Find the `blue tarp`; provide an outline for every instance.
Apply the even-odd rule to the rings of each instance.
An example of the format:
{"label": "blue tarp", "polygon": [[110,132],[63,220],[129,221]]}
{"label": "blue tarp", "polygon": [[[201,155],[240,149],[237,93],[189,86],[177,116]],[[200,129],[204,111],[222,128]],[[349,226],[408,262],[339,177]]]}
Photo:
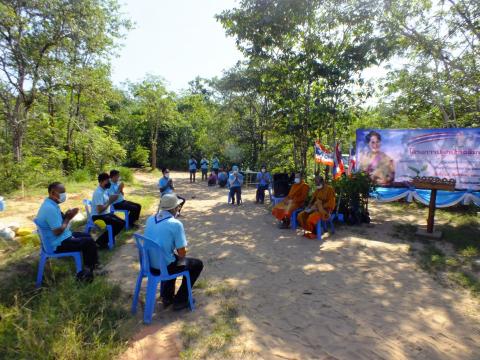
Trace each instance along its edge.
{"label": "blue tarp", "polygon": [[[410,188],[391,188],[379,187],[369,195],[381,202],[390,202],[397,201],[404,198],[409,202],[416,200],[425,205],[429,205],[431,191],[429,190]],[[480,192],[466,191],[456,191],[452,192],[439,190],[437,193],[436,204],[436,208],[443,208],[453,206],[460,203],[464,205],[474,204],[480,207]]]}

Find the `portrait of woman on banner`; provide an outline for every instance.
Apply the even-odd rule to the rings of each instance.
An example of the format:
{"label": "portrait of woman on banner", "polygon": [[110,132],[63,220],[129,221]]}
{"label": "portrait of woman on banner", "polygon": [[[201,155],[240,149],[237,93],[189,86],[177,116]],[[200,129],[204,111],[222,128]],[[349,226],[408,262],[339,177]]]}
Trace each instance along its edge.
{"label": "portrait of woman on banner", "polygon": [[381,144],[381,135],[375,131],[370,131],[365,138],[365,140],[368,146],[368,151],[360,153],[359,165],[361,170],[368,173],[373,181],[378,185],[390,185],[393,183],[395,176],[395,168],[393,159],[380,150]]}

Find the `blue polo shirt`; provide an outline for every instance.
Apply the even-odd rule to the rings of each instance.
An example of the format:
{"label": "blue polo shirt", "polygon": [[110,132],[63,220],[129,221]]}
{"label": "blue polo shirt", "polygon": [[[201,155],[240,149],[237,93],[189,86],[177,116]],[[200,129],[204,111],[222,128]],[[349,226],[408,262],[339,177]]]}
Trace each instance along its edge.
{"label": "blue polo shirt", "polygon": [[270,175],[268,172],[262,173],[261,171],[257,173],[257,181],[259,186],[266,186],[270,184],[272,180]]}
{"label": "blue polo shirt", "polygon": [[97,213],[97,205],[105,205],[108,203],[109,199],[109,195],[107,190],[102,188],[101,186],[98,186],[94,192],[92,198],[92,215],[105,215],[109,213],[109,211],[108,207],[101,213]]}
{"label": "blue polo shirt", "polygon": [[72,233],[69,228],[66,228],[61,234],[57,236],[53,233],[53,229],[61,227],[63,222],[63,219],[59,205],[56,202],[49,198],[46,198],[39,209],[37,216],[37,220],[39,223],[41,230],[43,230],[44,239],[43,239],[45,248],[49,251],[54,251],[60,245],[62,241],[71,237]]}
{"label": "blue polo shirt", "polygon": [[204,159],[202,159],[201,162],[201,169],[204,170],[208,170],[208,160]]}
{"label": "blue polo shirt", "polygon": [[[237,174],[237,178],[235,180],[235,177],[232,172],[229,177],[228,181],[230,189],[231,188],[236,187],[240,187],[243,183],[243,175],[240,173]],[[232,183],[233,180],[233,185]]]}
{"label": "blue polo shirt", "polygon": [[110,195],[114,195],[118,194],[119,195],[118,199],[112,204],[116,204],[121,202],[124,201],[124,197],[122,193],[120,191],[119,187],[121,183],[115,183],[111,181],[110,180],[111,186],[107,191],[107,194]]}
{"label": "blue polo shirt", "polygon": [[167,211],[162,211],[157,214],[151,216],[147,219],[144,236],[158,244],[161,248],[161,252],[149,252],[150,266],[159,270],[162,257],[167,266],[171,263],[175,261],[174,250],[188,246],[183,225],[179,220],[175,219],[171,213]]}
{"label": "blue polo shirt", "polygon": [[[162,196],[166,194],[173,193],[173,190],[171,186],[169,185],[168,184],[169,178],[162,177],[159,181],[159,186],[161,193]],[[163,188],[166,187],[166,189],[162,191],[162,187]]]}
{"label": "blue polo shirt", "polygon": [[218,180],[220,181],[224,181],[228,179],[228,177],[227,173],[223,172],[220,172],[218,175]]}
{"label": "blue polo shirt", "polygon": [[218,169],[219,167],[219,162],[218,158],[214,158],[212,161],[212,169]]}
{"label": "blue polo shirt", "polygon": [[190,159],[189,162],[189,170],[192,171],[197,169],[197,161],[194,159]]}

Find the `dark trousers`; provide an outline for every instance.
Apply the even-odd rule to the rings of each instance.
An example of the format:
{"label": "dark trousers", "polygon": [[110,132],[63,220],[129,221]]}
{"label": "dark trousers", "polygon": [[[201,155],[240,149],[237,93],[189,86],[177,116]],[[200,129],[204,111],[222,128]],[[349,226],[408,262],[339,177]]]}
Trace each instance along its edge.
{"label": "dark trousers", "polygon": [[213,170],[217,176],[218,178],[219,169],[217,168],[213,168]]}
{"label": "dark trousers", "polygon": [[238,186],[230,188],[230,197],[233,205],[234,203],[235,205],[235,193],[236,195],[237,203],[239,206],[241,199],[241,187]]}
{"label": "dark trousers", "polygon": [[227,180],[225,179],[223,180],[218,180],[218,185],[223,188],[224,187],[226,186],[227,182]]}
{"label": "dark trousers", "polygon": [[[167,267],[169,274],[176,274],[184,271],[188,271],[190,275],[190,279],[192,288],[199,276],[203,268],[203,262],[198,259],[186,257],[182,259],[176,256],[176,260]],[[176,279],[162,282],[162,291],[161,296],[164,300],[172,300],[177,303],[188,301],[188,289],[186,279],[184,276],[181,285],[176,295],[174,293]],[[150,268],[151,273],[155,275],[160,275],[160,270],[154,268]]]}
{"label": "dark trousers", "polygon": [[208,169],[203,169],[201,170],[202,172],[202,181],[205,180],[207,180],[208,175],[207,172],[208,174]]}
{"label": "dark trousers", "polygon": [[[125,221],[118,217],[113,214],[108,214],[104,215],[93,215],[91,220],[95,221],[99,219],[104,221],[108,225],[112,225],[113,236],[116,236],[125,226]],[[98,245],[102,248],[108,248],[108,234],[105,230],[100,237],[96,240]]]}
{"label": "dark trousers", "polygon": [[116,209],[123,210],[128,210],[129,212],[129,224],[134,226],[135,222],[139,219],[139,217],[141,210],[141,205],[136,203],[124,200],[124,201],[114,204],[114,208]]}
{"label": "dark trousers", "polygon": [[259,185],[257,189],[256,196],[256,201],[259,202],[264,203],[265,195],[265,191],[268,190],[268,185]]}
{"label": "dark trousers", "polygon": [[195,182],[196,170],[190,170],[190,182],[193,182],[191,181]]}
{"label": "dark trousers", "polygon": [[77,252],[78,251],[82,252],[83,262],[85,267],[89,267],[91,271],[98,263],[98,257],[97,246],[94,240],[89,234],[85,233],[78,232],[74,232],[70,238],[63,240],[61,244],[56,248],[55,253]]}

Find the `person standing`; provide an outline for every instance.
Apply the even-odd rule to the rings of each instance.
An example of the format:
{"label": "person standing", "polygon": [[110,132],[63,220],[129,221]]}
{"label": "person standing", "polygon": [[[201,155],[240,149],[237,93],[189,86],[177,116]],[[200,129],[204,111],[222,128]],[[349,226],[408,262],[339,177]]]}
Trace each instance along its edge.
{"label": "person standing", "polygon": [[212,160],[212,170],[218,177],[219,169],[219,160],[215,155]]}
{"label": "person standing", "polygon": [[131,227],[136,226],[135,222],[139,219],[139,217],[141,210],[141,205],[137,203],[125,200],[124,197],[124,183],[120,181],[120,172],[117,170],[110,170],[110,181],[111,185],[108,191],[108,195],[118,195],[118,199],[113,202],[114,208],[120,210],[129,210],[129,223]]}
{"label": "person standing", "polygon": [[[167,194],[171,194],[174,193],[175,188],[173,183],[173,179],[169,176],[170,174],[169,169],[167,168],[162,168],[162,172],[163,176],[159,181],[158,187],[160,191],[161,197],[162,197]],[[182,208],[185,203],[186,199],[177,195],[176,195],[181,201],[180,206],[179,204],[178,215],[179,215]]]}
{"label": "person standing", "polygon": [[209,163],[205,156],[201,159],[200,163],[202,175],[202,181],[207,180],[208,174],[208,167]]}
{"label": "person standing", "polygon": [[256,182],[257,182],[256,203],[260,203],[263,204],[264,202],[265,192],[269,187],[272,181],[271,175],[270,174],[266,169],[266,165],[262,165],[261,168],[260,172],[257,173]]}
{"label": "person standing", "polygon": [[[187,257],[187,242],[183,224],[175,217],[181,202],[174,193],[170,193],[163,196],[160,201],[159,212],[155,215],[150,216],[147,220],[144,235],[159,245],[162,251],[157,252],[149,251],[150,271],[155,275],[160,275],[160,262],[161,256],[167,265],[167,269],[170,275],[188,270],[190,276],[191,286],[193,287],[203,268],[203,264],[201,260],[193,258]],[[183,277],[182,283],[177,293],[175,295],[175,285],[176,279],[163,282],[161,295],[164,308],[173,303],[173,310],[180,310],[189,307],[187,282],[185,277]]]}
{"label": "person standing", "polygon": [[235,196],[236,194],[237,204],[239,207],[241,200],[241,187],[243,183],[243,176],[239,171],[238,166],[234,165],[232,168],[232,171],[230,175],[228,180],[228,184],[230,189],[230,193],[229,193],[232,204],[233,206],[235,203]]}
{"label": "person standing", "polygon": [[[119,197],[119,194],[111,195],[108,194],[108,190],[111,186],[109,173],[101,173],[98,177],[98,186],[94,192],[92,198],[92,221],[103,220],[108,225],[112,225],[113,236],[116,236],[125,226],[125,221],[115,215],[110,213],[109,209],[110,205],[116,201]],[[96,241],[100,248],[108,248],[108,234],[105,230],[100,237]]]}
{"label": "person standing", "polygon": [[195,178],[197,169],[197,163],[196,159],[192,155],[189,160],[188,164],[189,164],[190,179],[190,183],[195,182]]}
{"label": "person standing", "polygon": [[52,249],[56,253],[74,252],[78,251],[82,252],[84,268],[91,272],[100,268],[99,266],[97,245],[93,239],[89,234],[80,232],[72,232],[69,227],[70,222],[78,212],[78,208],[69,209],[63,215],[58,204],[64,203],[67,199],[66,187],[61,182],[53,182],[48,187],[48,196],[44,201],[39,209],[36,219],[41,230],[44,236],[43,240],[45,247]]}

